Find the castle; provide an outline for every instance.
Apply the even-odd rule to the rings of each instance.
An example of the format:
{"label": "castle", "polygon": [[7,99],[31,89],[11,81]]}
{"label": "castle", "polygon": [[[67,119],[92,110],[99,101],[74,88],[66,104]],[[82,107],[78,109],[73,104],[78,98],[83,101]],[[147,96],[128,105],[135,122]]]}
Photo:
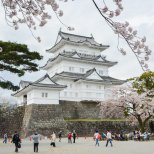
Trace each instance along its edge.
{"label": "castle", "polygon": [[[94,121],[90,122],[89,121],[83,122],[78,121],[74,122],[69,121],[66,119],[98,119],[100,114],[100,109],[97,103],[111,97],[109,89],[116,85],[120,85],[124,83],[124,81],[113,78],[109,76],[108,69],[118,63],[116,62],[108,61],[105,56],[100,53],[110,47],[107,45],[103,45],[98,43],[94,40],[93,36],[89,37],[70,34],[59,31],[55,45],[51,48],[46,51],[52,54],[51,56],[45,65],[41,68],[47,71],[46,75],[34,82],[24,81],[20,81],[20,89],[16,93],[12,94],[17,98],[19,106],[22,107],[25,107],[22,117],[21,124],[19,127],[24,136],[28,136],[32,134],[36,130],[41,134],[48,135],[55,131],[57,132],[61,130],[65,135],[69,131],[75,129],[81,136],[86,134],[89,135],[93,134],[95,129],[120,129],[122,123]],[[125,125],[125,120],[122,124]],[[25,104],[24,106],[21,104]]]}
{"label": "castle", "polygon": [[101,101],[109,98],[109,88],[116,85],[120,85],[124,83],[124,81],[113,78],[108,75],[108,69],[118,63],[116,62],[108,61],[104,55],[102,57],[101,52],[105,50],[110,47],[107,45],[103,45],[96,42],[92,35],[89,37],[71,34],[59,31],[55,45],[51,48],[46,51],[52,54],[51,56],[45,65],[40,68],[47,71],[46,75],[34,82],[24,81],[20,81],[20,90],[13,94],[17,99],[18,103],[19,104],[23,103],[28,105],[31,104],[59,104],[59,100],[70,101],[82,101],[86,100]]}

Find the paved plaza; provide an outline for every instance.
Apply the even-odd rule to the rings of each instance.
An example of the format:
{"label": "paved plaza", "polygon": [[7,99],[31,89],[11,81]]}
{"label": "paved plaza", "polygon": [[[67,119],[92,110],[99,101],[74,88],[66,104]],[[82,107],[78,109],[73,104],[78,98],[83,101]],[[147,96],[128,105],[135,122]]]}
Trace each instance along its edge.
{"label": "paved plaza", "polygon": [[[61,140],[63,141],[61,142],[56,141],[56,147],[54,148],[50,146],[50,140],[46,139],[47,140],[41,140],[39,146],[39,154],[154,154],[154,141],[143,142],[127,141],[113,141],[113,147],[110,147],[110,144],[106,149],[105,145],[106,141],[101,141],[99,147],[95,147],[95,143],[92,138],[87,138],[85,141],[85,138],[78,138],[75,144],[69,144],[68,145],[67,140],[66,138]],[[34,154],[33,149],[33,142],[28,140],[22,140],[22,147],[23,148],[19,149],[19,153],[24,154]],[[4,144],[3,145],[2,140],[0,140],[0,154],[11,154],[15,153],[14,150],[14,144],[10,143]]]}

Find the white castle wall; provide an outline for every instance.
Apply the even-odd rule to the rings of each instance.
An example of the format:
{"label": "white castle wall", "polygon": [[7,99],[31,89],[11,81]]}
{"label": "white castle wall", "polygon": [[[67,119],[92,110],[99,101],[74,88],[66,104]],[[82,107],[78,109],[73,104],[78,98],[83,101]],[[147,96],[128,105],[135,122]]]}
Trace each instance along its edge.
{"label": "white castle wall", "polygon": [[82,63],[78,61],[69,61],[63,60],[65,61],[62,61],[58,64],[54,64],[51,68],[47,70],[47,72],[50,76],[51,78],[55,73],[59,73],[64,71],[65,72],[81,73],[87,73],[85,72],[93,68],[96,68],[97,72],[101,75],[106,76],[108,76],[108,66],[103,66],[99,64],[89,63],[88,62]]}
{"label": "white castle wall", "polygon": [[100,85],[99,83],[95,83],[85,82],[84,81],[80,82],[74,82],[70,80],[60,80],[56,81],[60,84],[64,84],[67,85],[67,88],[62,91],[60,91],[60,100],[68,100],[73,101],[90,100],[104,100],[104,93],[105,93],[104,89],[104,85]]}
{"label": "white castle wall", "polygon": [[36,90],[33,90],[27,93],[27,102],[28,106],[30,104],[59,104],[59,91],[55,90],[57,91],[46,89],[47,90],[40,89],[42,90],[38,89],[34,89]]}
{"label": "white castle wall", "polygon": [[55,57],[56,56],[60,53],[61,53],[65,50],[66,51],[76,51],[80,53],[88,54],[95,55],[100,55],[102,51],[102,49],[100,52],[100,50],[89,47],[88,47],[85,45],[80,46],[79,44],[79,46],[75,45],[66,44],[63,46],[55,52],[54,53]]}

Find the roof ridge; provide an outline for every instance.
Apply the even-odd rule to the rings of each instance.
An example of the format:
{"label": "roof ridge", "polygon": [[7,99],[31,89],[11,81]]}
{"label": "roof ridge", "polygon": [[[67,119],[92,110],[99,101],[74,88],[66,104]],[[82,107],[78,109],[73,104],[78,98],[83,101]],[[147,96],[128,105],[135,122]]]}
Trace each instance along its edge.
{"label": "roof ridge", "polygon": [[70,33],[68,33],[60,31],[59,34],[61,33],[64,34],[70,35],[78,37],[81,37],[94,39],[94,37],[90,36],[79,35]]}
{"label": "roof ridge", "polygon": [[47,78],[52,82],[57,85],[59,85],[51,79],[49,75],[49,74],[46,73],[45,75],[34,82],[31,83],[31,85],[34,84],[39,84],[37,83],[41,84],[39,83],[44,80],[46,78]]}

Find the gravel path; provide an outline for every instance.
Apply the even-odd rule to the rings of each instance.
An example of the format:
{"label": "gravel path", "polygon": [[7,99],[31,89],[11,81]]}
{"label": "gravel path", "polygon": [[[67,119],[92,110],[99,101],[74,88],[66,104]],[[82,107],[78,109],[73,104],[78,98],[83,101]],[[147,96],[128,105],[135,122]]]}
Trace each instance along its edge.
{"label": "gravel path", "polygon": [[[67,140],[66,138],[61,140],[63,141],[61,142],[56,141],[56,147],[54,148],[50,146],[50,140],[41,140],[39,146],[39,154],[154,154],[154,141],[143,142],[125,141],[113,141],[113,147],[110,147],[110,144],[106,149],[105,145],[106,141],[101,141],[99,147],[95,147],[95,143],[92,138],[87,138],[86,140],[83,138],[78,138],[75,144],[69,144],[68,145]],[[33,149],[33,143],[27,139],[22,141],[22,147],[23,148],[19,149],[19,153],[24,154],[34,154]],[[0,154],[14,154],[14,144],[10,143],[4,144],[3,145],[2,140],[0,140]]]}

